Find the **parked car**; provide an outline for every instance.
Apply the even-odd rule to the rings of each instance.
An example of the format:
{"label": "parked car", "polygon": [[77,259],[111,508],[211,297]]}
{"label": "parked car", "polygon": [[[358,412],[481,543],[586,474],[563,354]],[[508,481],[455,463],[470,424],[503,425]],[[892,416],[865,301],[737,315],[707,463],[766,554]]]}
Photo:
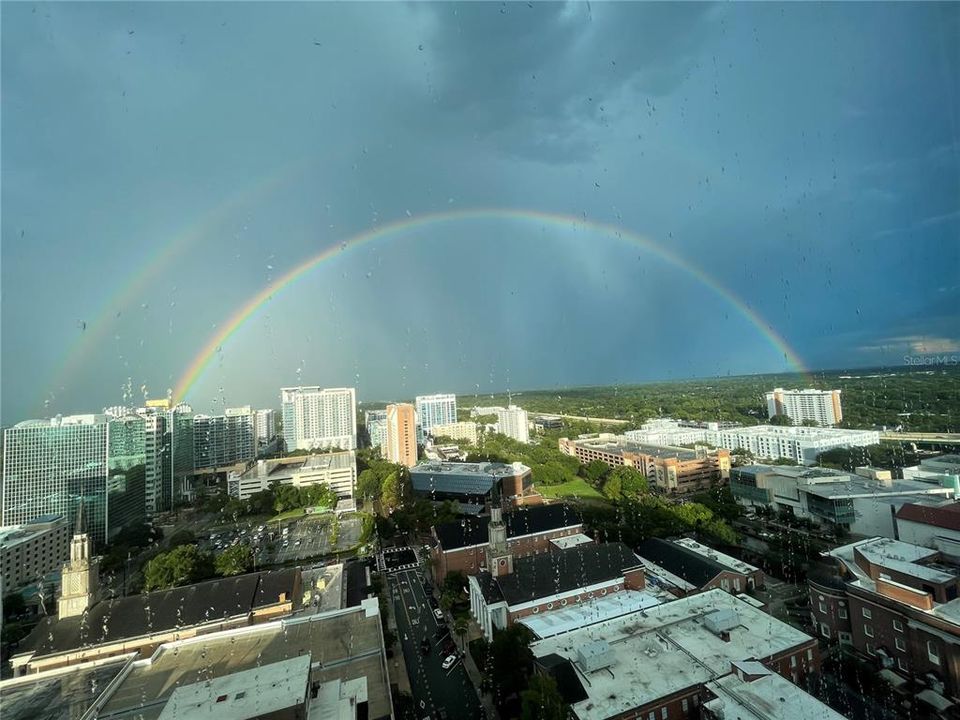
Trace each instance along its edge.
{"label": "parked car", "polygon": [[442,669],[447,670],[451,668],[455,664],[457,660],[457,656],[453,654],[449,654],[444,660],[442,664]]}
{"label": "parked car", "polygon": [[434,608],[433,612],[434,616],[438,621],[442,621],[444,617],[442,611],[438,608]]}

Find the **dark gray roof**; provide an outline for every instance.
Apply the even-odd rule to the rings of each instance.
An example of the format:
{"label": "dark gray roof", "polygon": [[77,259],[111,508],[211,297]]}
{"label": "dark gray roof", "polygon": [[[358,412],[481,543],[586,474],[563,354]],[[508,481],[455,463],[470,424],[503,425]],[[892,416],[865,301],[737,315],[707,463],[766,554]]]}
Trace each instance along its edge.
{"label": "dark gray roof", "polygon": [[491,579],[488,572],[481,573],[478,579],[482,591],[488,603],[502,599],[512,606],[610,580],[623,575],[625,571],[642,566],[640,561],[625,544],[617,542],[600,544],[586,544],[567,549],[514,559],[514,573]]}
{"label": "dark gray roof", "polygon": [[567,658],[556,653],[552,653],[535,659],[535,661],[545,674],[553,678],[565,703],[571,705],[586,700],[589,696],[585,690],[571,661]]}
{"label": "dark gray roof", "polygon": [[721,573],[730,569],[719,563],[690,550],[678,544],[657,538],[651,538],[642,542],[637,548],[637,554],[661,567],[665,570],[683,579],[700,589]]}
{"label": "dark gray roof", "polygon": [[292,599],[299,572],[298,567],[280,570],[246,574],[203,582],[177,588],[101,601],[90,608],[85,615],[59,620],[54,616],[45,617],[20,645],[19,652],[34,651],[37,657],[177,628],[190,626],[248,613],[257,608],[277,603],[282,592]]}
{"label": "dark gray roof", "polygon": [[[567,504],[552,504],[522,507],[503,514],[508,538],[550,531],[582,524],[582,518],[578,512]],[[467,518],[435,526],[435,532],[442,549],[446,551],[487,543],[488,539],[489,516]]]}

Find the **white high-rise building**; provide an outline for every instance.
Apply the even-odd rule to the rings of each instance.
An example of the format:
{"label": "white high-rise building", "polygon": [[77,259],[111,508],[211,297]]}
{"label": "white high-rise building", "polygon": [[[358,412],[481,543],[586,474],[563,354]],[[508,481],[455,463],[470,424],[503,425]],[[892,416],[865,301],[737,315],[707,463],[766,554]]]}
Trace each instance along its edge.
{"label": "white high-rise building", "polygon": [[223,415],[214,416],[194,415],[194,469],[202,469],[222,467],[253,460],[256,454],[255,425],[255,416],[250,406],[237,408],[226,408]]}
{"label": "white high-rise building", "polygon": [[255,421],[256,427],[256,438],[258,446],[268,445],[276,436],[276,413],[274,409],[261,409],[256,411],[256,417]]}
{"label": "white high-rise building", "polygon": [[371,447],[381,447],[385,441],[386,431],[387,411],[385,410],[369,410],[365,412],[365,424],[370,441]]}
{"label": "white high-rise building", "polygon": [[806,420],[811,420],[822,426],[833,426],[842,421],[840,390],[790,389],[777,388],[765,394],[769,419],[779,414],[787,416],[797,425]]}
{"label": "white high-rise building", "polygon": [[452,394],[435,394],[426,396],[416,396],[415,403],[420,439],[430,434],[434,425],[445,425],[457,422],[457,411],[456,396]]}
{"label": "white high-rise building", "polygon": [[498,428],[500,433],[520,442],[525,443],[529,443],[529,435],[528,412],[519,407],[511,404],[508,408],[502,408],[497,410],[498,422]]}
{"label": "white high-rise building", "polygon": [[356,395],[354,388],[323,389],[318,386],[281,388],[283,435],[287,451],[338,448],[345,450],[353,450],[357,448]]}

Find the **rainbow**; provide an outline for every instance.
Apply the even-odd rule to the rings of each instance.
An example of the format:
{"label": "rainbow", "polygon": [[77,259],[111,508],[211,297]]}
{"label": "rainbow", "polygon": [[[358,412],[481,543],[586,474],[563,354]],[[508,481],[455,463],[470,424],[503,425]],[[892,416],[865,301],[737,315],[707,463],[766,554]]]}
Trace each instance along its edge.
{"label": "rainbow", "polygon": [[803,362],[780,335],[755,311],[723,285],[687,260],[647,238],[614,225],[561,214],[519,209],[483,208],[431,213],[404,218],[357,234],[314,255],[274,280],[251,298],[224,322],[193,359],[173,390],[173,401],[183,401],[218,351],[268,300],[324,262],[340,255],[345,251],[373,241],[440,224],[488,219],[533,222],[543,225],[552,225],[566,229],[581,228],[623,240],[639,246],[653,255],[685,271],[733,305],[800,374],[808,374]]}
{"label": "rainbow", "polygon": [[116,292],[106,298],[99,309],[87,323],[85,330],[68,350],[62,362],[55,367],[49,386],[54,392],[68,384],[94,348],[101,346],[108,337],[109,331],[117,325],[112,321],[119,317],[121,312],[134,304],[145,292],[153,281],[172,265],[173,261],[187,250],[201,243],[210,234],[235,217],[244,207],[257,202],[270,195],[306,167],[306,161],[284,164],[256,182],[229,196],[202,215],[197,221],[186,227],[166,242],[158,244],[156,251],[139,264],[139,271],[130,274]]}

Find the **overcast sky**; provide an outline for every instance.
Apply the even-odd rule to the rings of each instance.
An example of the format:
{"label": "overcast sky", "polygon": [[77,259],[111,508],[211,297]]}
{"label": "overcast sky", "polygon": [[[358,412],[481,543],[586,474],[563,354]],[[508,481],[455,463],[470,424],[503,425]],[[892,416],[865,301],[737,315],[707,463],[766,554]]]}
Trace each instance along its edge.
{"label": "overcast sky", "polygon": [[484,207],[560,214],[620,226],[669,250],[681,263],[588,227],[494,218],[428,225],[338,254],[274,297],[224,343],[187,398],[198,412],[245,404],[276,407],[283,384],[355,385],[364,400],[402,398],[440,390],[471,393],[785,370],[789,359],[731,300],[696,276],[702,271],[754,311],[813,369],[904,363],[904,356],[960,351],[960,5],[927,3],[571,4],[507,4],[3,3],[2,20],[2,421],[85,411],[165,395],[226,320],[262,288],[307,258],[373,227],[423,214]]}

